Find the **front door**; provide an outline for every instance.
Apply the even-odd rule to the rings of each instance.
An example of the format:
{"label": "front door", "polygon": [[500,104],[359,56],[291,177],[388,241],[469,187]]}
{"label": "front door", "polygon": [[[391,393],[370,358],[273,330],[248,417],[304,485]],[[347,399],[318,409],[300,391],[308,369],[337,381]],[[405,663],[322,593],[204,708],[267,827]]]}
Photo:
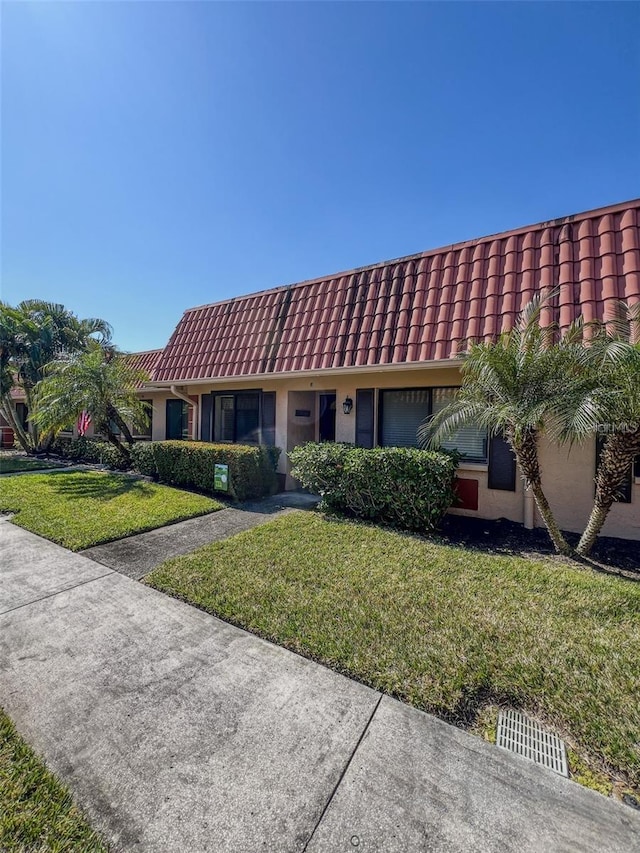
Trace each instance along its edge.
{"label": "front door", "polygon": [[319,394],[319,441],[325,441],[334,442],[336,433],[336,394],[323,394]]}

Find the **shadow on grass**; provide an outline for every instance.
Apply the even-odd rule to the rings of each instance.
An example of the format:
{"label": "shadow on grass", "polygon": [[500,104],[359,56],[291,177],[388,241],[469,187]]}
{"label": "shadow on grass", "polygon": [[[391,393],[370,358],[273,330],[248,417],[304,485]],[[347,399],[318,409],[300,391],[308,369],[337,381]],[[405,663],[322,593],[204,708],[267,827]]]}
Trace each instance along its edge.
{"label": "shadow on grass", "polygon": [[50,479],[50,487],[64,499],[75,500],[89,499],[99,501],[107,501],[119,496],[127,494],[135,495],[136,499],[148,499],[153,496],[146,481],[122,474],[89,472],[73,472],[55,471],[47,475]]}

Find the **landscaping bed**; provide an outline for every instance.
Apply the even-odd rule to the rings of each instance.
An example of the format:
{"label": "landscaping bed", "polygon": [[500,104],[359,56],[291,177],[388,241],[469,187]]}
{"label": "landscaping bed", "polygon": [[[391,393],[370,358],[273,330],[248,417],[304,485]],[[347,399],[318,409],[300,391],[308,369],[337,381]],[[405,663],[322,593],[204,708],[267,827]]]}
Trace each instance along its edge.
{"label": "landscaping bed", "polygon": [[465,548],[355,522],[326,519],[317,513],[296,513],[165,563],[145,578],[149,584],[458,725],[473,726],[483,708],[495,703],[521,708],[557,729],[582,758],[637,791],[640,787],[640,706],[637,700],[640,683],[640,584],[627,579],[600,574],[580,565]]}
{"label": "landscaping bed", "polygon": [[15,513],[12,519],[13,523],[75,551],[222,509],[222,504],[208,497],[153,483],[134,476],[96,471],[68,472],[62,471],[25,477],[3,477],[0,482],[0,511]]}
{"label": "landscaping bed", "polygon": [[[505,519],[491,520],[448,514],[443,517],[438,536],[443,543],[463,546],[495,554],[516,555],[537,559],[552,558],[558,562],[571,563],[571,559],[558,555],[545,528],[525,529],[522,524]],[[640,580],[640,542],[612,537],[600,536],[591,553],[584,563],[600,570]],[[568,542],[575,547],[581,535],[564,531],[564,535]]]}
{"label": "landscaping bed", "polygon": [[5,853],[24,853],[28,851],[66,851],[70,853],[106,853],[107,848],[92,830],[84,817],[74,804],[68,791],[45,766],[26,743],[20,738],[6,714],[0,708],[0,849]]}

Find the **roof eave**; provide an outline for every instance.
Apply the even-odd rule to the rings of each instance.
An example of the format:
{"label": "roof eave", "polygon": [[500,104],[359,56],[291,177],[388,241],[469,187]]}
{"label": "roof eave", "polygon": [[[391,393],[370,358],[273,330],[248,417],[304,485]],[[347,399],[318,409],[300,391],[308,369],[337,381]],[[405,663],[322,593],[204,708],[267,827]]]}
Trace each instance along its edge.
{"label": "roof eave", "polygon": [[195,379],[175,377],[169,380],[153,381],[144,385],[144,390],[167,390],[172,385],[200,385],[227,384],[231,382],[259,381],[283,379],[323,377],[331,375],[368,374],[374,373],[439,369],[462,366],[463,358],[450,358],[426,361],[406,363],[406,362],[378,365],[367,365],[281,372],[258,373],[219,377],[208,377]]}

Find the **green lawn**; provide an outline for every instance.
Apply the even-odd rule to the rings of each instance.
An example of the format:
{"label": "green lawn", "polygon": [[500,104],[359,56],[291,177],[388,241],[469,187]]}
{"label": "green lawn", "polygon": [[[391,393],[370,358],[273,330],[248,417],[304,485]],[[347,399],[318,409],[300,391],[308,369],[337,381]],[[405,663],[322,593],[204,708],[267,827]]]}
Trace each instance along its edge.
{"label": "green lawn", "polygon": [[0,474],[49,469],[60,467],[59,463],[39,459],[35,459],[23,456],[7,455],[0,455]]}
{"label": "green lawn", "polygon": [[316,513],[295,513],[165,563],[145,579],[150,585],[188,601],[284,646],[323,662],[374,687],[451,721],[470,724],[479,708],[490,703],[509,703],[535,714],[560,731],[592,765],[620,773],[637,789],[640,781],[640,584],[555,560],[537,561],[521,557],[498,555],[438,543],[361,524],[326,519]]}
{"label": "green lawn", "polygon": [[0,511],[15,511],[14,523],[73,550],[79,550],[98,544],[217,510],[223,507],[220,503],[207,497],[120,474],[101,472],[56,472],[22,477],[4,477],[0,479]]}
{"label": "green lawn", "polygon": [[73,804],[70,794],[17,734],[10,720],[0,708],[0,850],[4,853],[25,853],[29,851],[58,851],[68,853],[106,853],[107,848],[89,826],[83,816]]}

